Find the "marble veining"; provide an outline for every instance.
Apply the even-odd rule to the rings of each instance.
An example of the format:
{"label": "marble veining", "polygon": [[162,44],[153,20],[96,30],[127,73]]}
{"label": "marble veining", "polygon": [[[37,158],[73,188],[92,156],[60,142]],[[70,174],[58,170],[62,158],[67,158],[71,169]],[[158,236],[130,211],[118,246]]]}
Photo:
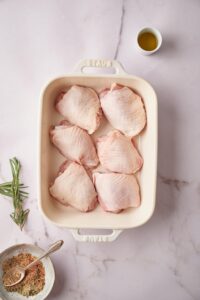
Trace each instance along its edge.
{"label": "marble veining", "polygon": [[[56,282],[48,300],[133,300],[156,299],[200,300],[200,237],[199,233],[200,223],[200,181],[199,160],[200,146],[199,115],[200,107],[199,96],[200,42],[197,29],[200,25],[200,2],[195,0],[188,1],[172,0],[167,1],[155,0],[112,0],[108,1],[88,0],[83,1],[55,0],[34,1],[18,0],[0,0],[0,35],[1,39],[0,56],[1,101],[0,118],[0,182],[10,179],[9,158],[17,156],[22,164],[22,179],[29,187],[29,198],[24,205],[31,210],[27,224],[21,232],[9,217],[12,210],[11,200],[0,196],[0,251],[16,243],[33,243],[44,248],[55,241],[61,239],[65,242],[63,248],[52,256],[56,271]],[[37,174],[36,165],[38,154],[36,147],[38,136],[37,125],[41,90],[52,78],[71,72],[79,59],[118,58],[127,72],[142,77],[152,83],[158,95],[159,119],[159,133],[157,195],[156,209],[148,223],[138,228],[125,230],[114,243],[77,243],[67,229],[57,227],[41,216],[37,204]],[[141,56],[134,47],[134,39],[138,30],[146,26],[156,26],[163,35],[163,45],[158,53],[149,57]]]}
{"label": "marble veining", "polygon": [[114,56],[114,60],[115,58],[117,61],[119,51],[120,49],[121,42],[123,30],[124,23],[125,13],[126,12],[125,7],[125,1],[127,0],[122,0],[121,15],[119,25],[120,23],[119,30],[117,44]]}
{"label": "marble veining", "polygon": [[164,184],[175,187],[176,189],[180,191],[181,188],[186,186],[190,184],[189,182],[185,180],[173,179],[162,176],[163,175],[158,174],[158,177]]}

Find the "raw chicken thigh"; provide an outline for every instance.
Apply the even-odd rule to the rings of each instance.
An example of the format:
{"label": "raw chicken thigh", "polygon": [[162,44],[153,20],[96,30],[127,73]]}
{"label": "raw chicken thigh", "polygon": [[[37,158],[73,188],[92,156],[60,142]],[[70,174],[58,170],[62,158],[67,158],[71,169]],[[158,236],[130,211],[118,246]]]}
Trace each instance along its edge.
{"label": "raw chicken thigh", "polygon": [[98,199],[102,208],[106,211],[112,212],[114,213],[118,213],[122,210],[131,207],[138,207],[140,204],[140,199],[139,186],[134,175],[130,175],[113,173],[93,173],[93,179],[98,195]]}
{"label": "raw chicken thigh", "polygon": [[132,174],[139,170],[142,167],[143,161],[142,157],[141,157],[130,139],[122,134],[118,131],[110,131],[107,135],[102,137],[97,140],[97,150],[100,162],[103,167],[110,171],[120,173],[128,174]]}
{"label": "raw chicken thigh", "polygon": [[97,195],[93,184],[90,178],[84,168],[84,167],[74,162],[65,163],[61,168],[63,172],[56,178],[54,184],[50,188],[50,194],[60,202],[65,205],[69,205],[83,212],[89,211],[95,208],[97,201]]}
{"label": "raw chicken thigh", "polygon": [[143,103],[140,96],[133,92],[130,88],[117,85],[118,84],[113,84],[110,90],[105,90],[100,93],[100,100],[103,111],[106,117],[110,123],[113,127],[119,130],[128,136],[135,136],[141,132],[144,127],[146,123],[146,115]]}
{"label": "raw chicken thigh", "polygon": [[100,106],[100,102],[98,97],[96,93],[93,89],[87,87],[83,87],[74,85],[66,93],[62,93],[57,100],[56,107],[59,113],[65,117],[70,123],[78,126],[88,131],[89,134],[92,134],[99,126],[102,113]]}
{"label": "raw chicken thigh", "polygon": [[91,138],[88,133],[84,130],[75,125],[71,125],[66,121],[62,121],[61,125],[53,127],[55,128],[50,131],[50,136],[52,142],[64,156],[70,160],[75,161],[88,167],[93,167],[97,165],[99,161],[97,156],[95,147]]}

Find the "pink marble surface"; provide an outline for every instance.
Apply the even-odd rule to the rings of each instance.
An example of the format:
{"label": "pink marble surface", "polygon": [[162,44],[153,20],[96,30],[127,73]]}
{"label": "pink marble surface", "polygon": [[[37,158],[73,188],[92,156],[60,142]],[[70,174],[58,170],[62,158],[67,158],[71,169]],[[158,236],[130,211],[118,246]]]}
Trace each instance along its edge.
{"label": "pink marble surface", "polygon": [[[16,243],[28,242],[37,244],[44,248],[57,239],[64,239],[65,245],[61,251],[52,255],[56,270],[56,280],[54,288],[47,300],[102,300],[132,300],[157,299],[200,300],[200,237],[199,233],[200,223],[200,170],[199,166],[200,140],[199,117],[200,41],[199,37],[200,17],[200,1],[172,0],[103,1],[25,0],[0,0],[0,80],[1,84],[0,135],[0,180],[9,179],[8,159],[16,155],[23,164],[23,180],[29,186],[30,196],[26,204],[31,210],[27,225],[21,233],[9,217],[12,208],[10,200],[0,197],[0,251]],[[70,72],[76,62],[83,58],[100,58],[117,59],[123,64],[127,72],[147,79],[154,87],[158,95],[159,109],[159,145],[157,203],[155,212],[151,220],[144,226],[131,230],[125,230],[114,243],[76,243],[67,229],[61,229],[44,220],[38,211],[37,202],[37,126],[41,90],[53,78]],[[138,30],[145,26],[156,26],[163,34],[163,46],[157,54],[149,57],[142,56],[135,50],[134,39]]]}

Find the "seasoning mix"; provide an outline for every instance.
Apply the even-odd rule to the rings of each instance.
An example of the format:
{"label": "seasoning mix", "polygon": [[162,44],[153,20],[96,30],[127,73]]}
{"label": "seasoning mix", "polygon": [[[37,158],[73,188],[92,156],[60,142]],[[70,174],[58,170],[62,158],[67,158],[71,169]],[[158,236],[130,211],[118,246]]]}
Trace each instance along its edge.
{"label": "seasoning mix", "polygon": [[39,262],[26,271],[26,274],[23,280],[19,283],[11,287],[6,287],[5,285],[9,283],[14,279],[12,278],[8,278],[13,275],[8,276],[10,275],[9,270],[17,266],[24,267],[25,267],[36,259],[37,258],[33,256],[29,253],[21,253],[16,256],[14,256],[4,261],[3,266],[3,282],[5,289],[9,292],[17,292],[22,295],[25,296],[32,296],[38,294],[44,288],[45,282],[45,270],[43,265],[42,262]]}

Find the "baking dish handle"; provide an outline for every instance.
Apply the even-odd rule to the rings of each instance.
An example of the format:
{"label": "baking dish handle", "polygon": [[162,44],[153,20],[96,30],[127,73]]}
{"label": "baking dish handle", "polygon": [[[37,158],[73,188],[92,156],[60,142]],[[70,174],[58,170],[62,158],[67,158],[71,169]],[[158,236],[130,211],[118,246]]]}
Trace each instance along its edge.
{"label": "baking dish handle", "polygon": [[76,241],[85,242],[111,242],[117,239],[117,238],[120,234],[123,231],[121,230],[112,230],[112,233],[108,235],[94,235],[88,234],[90,235],[84,234],[83,235],[80,233],[80,229],[72,229],[70,230],[73,236]]}
{"label": "baking dish handle", "polygon": [[127,74],[124,70],[122,66],[119,62],[115,60],[97,59],[85,59],[80,61],[79,61],[75,67],[74,70],[75,73],[79,73],[84,74],[84,68],[112,68],[115,70],[115,74]]}

